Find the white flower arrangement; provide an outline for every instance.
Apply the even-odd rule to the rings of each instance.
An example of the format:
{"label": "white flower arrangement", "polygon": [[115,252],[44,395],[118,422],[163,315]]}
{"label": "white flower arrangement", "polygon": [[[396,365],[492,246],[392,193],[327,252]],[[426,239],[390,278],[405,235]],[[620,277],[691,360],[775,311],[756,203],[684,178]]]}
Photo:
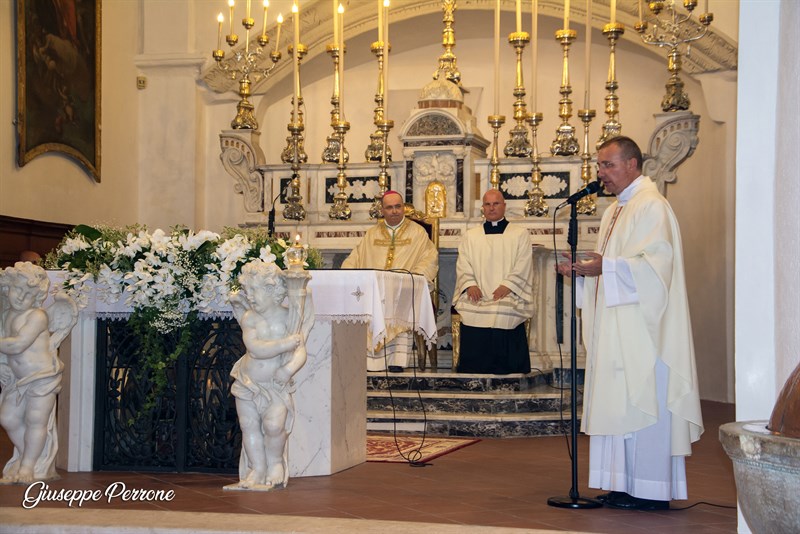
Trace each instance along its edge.
{"label": "white flower arrangement", "polygon": [[[238,276],[243,265],[255,259],[285,267],[285,252],[289,247],[283,239],[276,239],[260,229],[225,229],[222,235],[206,230],[194,232],[179,226],[168,232],[156,228],[151,234],[146,229],[136,226],[122,229],[82,226],[75,227],[46,259],[47,267],[66,270],[64,289],[80,303],[86,306],[88,283],[92,282],[98,298],[107,303],[115,303],[122,300],[134,309],[148,309],[156,311],[150,325],[163,334],[184,326],[187,314],[193,311],[208,311],[217,306],[227,305],[229,292],[238,287]],[[310,251],[308,266],[320,267],[322,262],[318,252]]]}

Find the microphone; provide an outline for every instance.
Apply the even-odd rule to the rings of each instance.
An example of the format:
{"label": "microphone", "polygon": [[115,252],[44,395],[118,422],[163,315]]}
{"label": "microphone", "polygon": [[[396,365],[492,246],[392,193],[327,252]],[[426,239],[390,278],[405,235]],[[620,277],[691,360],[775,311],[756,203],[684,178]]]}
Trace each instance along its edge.
{"label": "microphone", "polygon": [[601,188],[601,183],[598,181],[592,181],[587,186],[580,190],[570,196],[555,209],[558,210],[568,205],[576,204],[578,201],[586,196],[599,192]]}
{"label": "microphone", "polygon": [[275,235],[275,221],[276,215],[275,204],[279,197],[280,197],[281,193],[280,193],[272,200],[271,207],[268,213],[268,235],[274,237]]}

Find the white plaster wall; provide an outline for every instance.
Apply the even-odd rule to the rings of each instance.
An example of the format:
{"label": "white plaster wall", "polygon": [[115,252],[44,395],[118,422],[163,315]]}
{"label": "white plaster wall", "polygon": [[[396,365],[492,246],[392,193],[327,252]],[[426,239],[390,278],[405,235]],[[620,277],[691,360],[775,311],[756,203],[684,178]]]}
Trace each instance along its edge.
{"label": "white plaster wall", "polygon": [[138,195],[137,190],[137,144],[132,141],[132,133],[138,131],[134,61],[138,27],[138,2],[105,2],[102,11],[102,135],[101,183],[97,184],[74,160],[59,153],[49,153],[39,156],[20,169],[16,164],[17,137],[13,122],[16,111],[16,2],[5,0],[0,3],[0,39],[3,44],[0,54],[0,178],[0,212],[4,215],[63,223],[89,223],[130,224],[137,220]]}

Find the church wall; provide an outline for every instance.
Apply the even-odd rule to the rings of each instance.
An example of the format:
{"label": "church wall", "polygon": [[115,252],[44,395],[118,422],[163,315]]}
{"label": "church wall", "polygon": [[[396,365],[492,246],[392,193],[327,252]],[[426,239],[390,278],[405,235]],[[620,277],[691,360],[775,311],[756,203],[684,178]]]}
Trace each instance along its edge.
{"label": "church wall", "polygon": [[65,155],[53,152],[41,155],[19,169],[16,164],[17,137],[13,122],[16,109],[16,2],[0,2],[0,34],[4,45],[0,54],[0,140],[0,213],[11,216],[53,222],[74,224],[81,223],[131,224],[137,220],[137,144],[133,139],[138,128],[136,105],[135,71],[132,60],[137,42],[137,2],[107,2],[103,4],[102,23],[102,132],[101,183],[97,184],[81,166]]}

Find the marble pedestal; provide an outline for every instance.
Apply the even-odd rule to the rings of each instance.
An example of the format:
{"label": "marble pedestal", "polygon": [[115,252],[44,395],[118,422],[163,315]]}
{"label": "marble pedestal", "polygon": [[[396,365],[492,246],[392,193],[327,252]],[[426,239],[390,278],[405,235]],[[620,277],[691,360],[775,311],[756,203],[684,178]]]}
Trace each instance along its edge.
{"label": "marble pedestal", "polygon": [[[307,345],[308,361],[295,377],[297,387],[295,395],[296,418],[289,442],[289,457],[290,477],[329,475],[366,461],[366,363],[364,342],[367,338],[368,325],[363,322],[332,322],[318,319],[310,332]],[[61,347],[61,357],[65,364],[63,386],[58,405],[58,420],[60,443],[57,466],[73,472],[93,471],[96,346],[96,321],[87,314],[81,314],[78,323]]]}

